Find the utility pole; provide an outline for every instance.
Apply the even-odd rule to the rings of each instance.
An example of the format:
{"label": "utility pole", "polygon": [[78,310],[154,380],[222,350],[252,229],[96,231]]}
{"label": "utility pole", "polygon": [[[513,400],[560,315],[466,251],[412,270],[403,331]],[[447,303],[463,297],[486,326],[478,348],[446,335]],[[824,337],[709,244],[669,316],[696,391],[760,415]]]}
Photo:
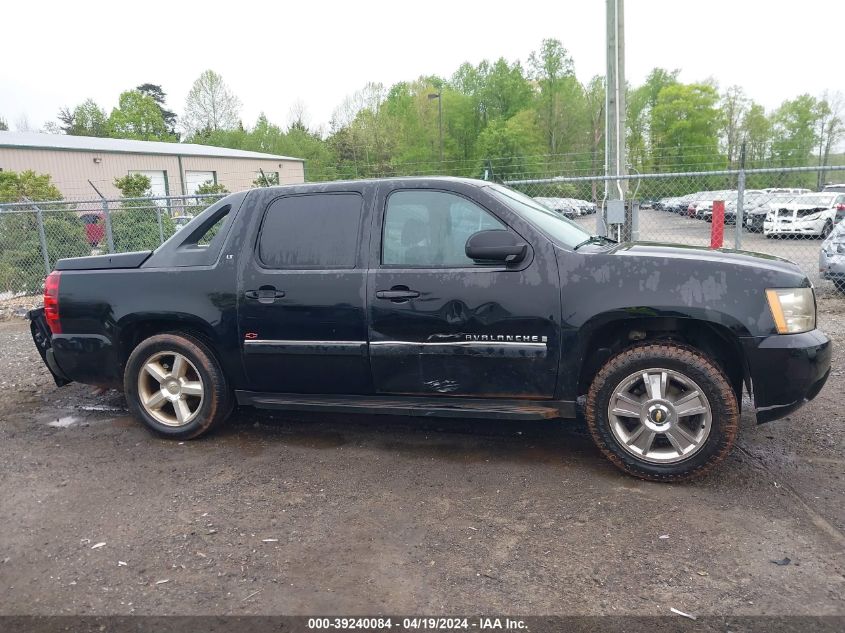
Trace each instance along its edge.
{"label": "utility pole", "polygon": [[[624,60],[624,0],[606,0],[607,35],[606,108],[606,156],[605,175],[611,177],[627,175],[626,156],[626,114]],[[627,187],[627,181],[618,179],[605,181],[605,198],[609,201],[615,200],[624,201]],[[597,234],[607,235],[607,225],[605,219],[606,208],[602,214],[597,214]]]}

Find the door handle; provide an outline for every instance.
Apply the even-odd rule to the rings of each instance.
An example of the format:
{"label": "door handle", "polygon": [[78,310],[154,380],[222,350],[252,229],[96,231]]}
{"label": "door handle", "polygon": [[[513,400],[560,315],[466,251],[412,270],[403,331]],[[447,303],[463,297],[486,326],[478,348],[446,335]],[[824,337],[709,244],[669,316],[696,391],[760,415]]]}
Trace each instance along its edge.
{"label": "door handle", "polygon": [[244,293],[246,298],[256,300],[262,304],[272,304],[276,299],[283,298],[287,294],[283,291],[276,290],[274,287],[263,286],[257,290],[249,290]]}
{"label": "door handle", "polygon": [[395,286],[388,290],[381,290],[376,292],[376,297],[398,303],[419,297],[420,293],[405,286]]}

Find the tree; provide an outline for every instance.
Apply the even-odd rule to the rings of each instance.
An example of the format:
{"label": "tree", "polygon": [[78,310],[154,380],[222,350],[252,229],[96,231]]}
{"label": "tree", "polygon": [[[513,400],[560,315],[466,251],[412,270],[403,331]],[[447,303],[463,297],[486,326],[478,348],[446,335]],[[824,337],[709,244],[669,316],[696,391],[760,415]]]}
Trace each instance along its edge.
{"label": "tree", "polygon": [[[0,213],[0,291],[35,295],[41,292],[45,272],[43,255],[39,239],[38,216],[34,205]],[[90,255],[90,247],[87,241],[84,224],[67,204],[40,204],[47,247],[48,258],[51,264],[60,258]],[[26,171],[19,173],[4,170],[0,175],[0,203],[24,202],[28,200],[35,202],[62,200],[61,193],[52,183],[49,175]]]}
{"label": "tree", "polygon": [[6,120],[1,115],[0,117],[0,131],[8,131],[8,124]]}
{"label": "tree", "polygon": [[57,116],[60,122],[60,129],[64,134],[78,136],[107,137],[109,132],[108,118],[106,112],[91,99],[87,100],[73,109],[65,107],[60,110]]}
{"label": "tree", "polygon": [[183,122],[188,133],[195,133],[202,130],[213,131],[233,129],[239,124],[241,103],[223,80],[222,76],[211,70],[206,70],[195,81],[187,97]]}
{"label": "tree", "polygon": [[119,98],[119,104],[117,108],[113,109],[108,121],[110,136],[117,138],[123,138],[141,140],[176,141],[175,137],[169,133],[160,108],[153,98],[136,90],[122,92]]}
{"label": "tree", "polygon": [[746,163],[752,166],[761,164],[768,159],[771,140],[771,123],[762,106],[751,101],[748,106],[742,119],[741,130],[742,139],[746,144]]}
{"label": "tree", "polygon": [[160,111],[166,127],[169,134],[175,137],[178,136],[176,128],[177,122],[177,115],[172,111],[165,108],[166,95],[161,86],[156,84],[145,83],[140,85],[135,90],[150,97],[155,101]]}
{"label": "tree", "polygon": [[733,168],[738,160],[742,141],[742,125],[752,101],[746,96],[744,91],[739,85],[728,88],[721,98],[720,107],[722,113],[721,124],[722,143],[726,156],[728,169]]}
{"label": "tree", "polygon": [[496,119],[480,134],[478,144],[481,155],[491,160],[497,178],[529,177],[537,175],[536,168],[526,157],[534,156],[541,152],[545,144],[544,133],[539,124],[537,114],[531,109],[526,109],[507,120]]}
{"label": "tree", "polygon": [[569,116],[568,108],[564,106],[564,100],[575,93],[573,82],[577,84],[574,74],[574,65],[571,57],[560,41],[555,39],[544,39],[539,50],[531,53],[528,61],[532,79],[536,81],[540,88],[540,98],[542,105],[540,109],[540,123],[545,132],[548,152],[553,155],[558,153],[562,144],[562,125]]}
{"label": "tree", "polygon": [[[840,91],[831,95],[825,92],[818,106],[819,165],[828,166],[832,149],[845,135],[845,97]],[[817,184],[820,189],[823,184],[825,173],[820,170]]]}
{"label": "tree", "polygon": [[712,167],[720,162],[718,143],[720,116],[718,108],[718,93],[712,85],[704,84],[674,84],[661,89],[652,112],[652,141],[655,146],[654,156],[661,167],[671,167],[682,170]]}
{"label": "tree", "polygon": [[[590,174],[599,174],[599,166],[603,163],[604,155],[605,111],[606,92],[605,79],[602,75],[595,75],[585,88],[585,94],[588,107],[590,126],[590,153],[591,159]],[[597,188],[598,182],[594,180],[592,184],[592,200],[597,201]]]}
{"label": "tree", "polygon": [[818,141],[818,132],[817,123],[820,117],[819,102],[813,97],[808,94],[803,94],[792,100],[784,101],[780,107],[773,113],[772,120],[773,135],[772,144],[772,154],[779,166],[801,166],[808,165],[813,151]]}
{"label": "tree", "polygon": [[111,220],[115,252],[126,252],[156,249],[162,242],[162,237],[166,240],[175,233],[175,227],[167,211],[152,200],[137,199],[149,197],[151,182],[148,176],[141,174],[130,174],[121,178],[116,178],[114,184],[121,192],[123,198],[130,198],[121,203],[120,209],[112,213]]}
{"label": "tree", "polygon": [[626,120],[628,129],[627,146],[628,159],[639,171],[650,171],[656,167],[653,162],[654,146],[652,124],[652,113],[657,101],[660,91],[664,88],[678,83],[679,70],[667,70],[659,67],[652,69],[643,85],[633,90],[628,91]]}

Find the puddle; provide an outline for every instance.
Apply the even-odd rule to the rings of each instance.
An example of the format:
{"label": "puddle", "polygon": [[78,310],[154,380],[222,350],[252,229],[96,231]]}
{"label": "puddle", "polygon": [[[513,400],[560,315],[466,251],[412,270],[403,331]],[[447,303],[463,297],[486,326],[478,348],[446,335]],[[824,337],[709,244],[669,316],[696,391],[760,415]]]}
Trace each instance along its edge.
{"label": "puddle", "polygon": [[97,412],[127,412],[127,409],[125,407],[121,407],[109,405],[82,405],[76,408],[84,411]]}
{"label": "puddle", "polygon": [[48,426],[52,427],[61,428],[68,428],[74,426],[80,422],[81,418],[72,415],[70,416],[64,416],[57,419],[48,423]]}

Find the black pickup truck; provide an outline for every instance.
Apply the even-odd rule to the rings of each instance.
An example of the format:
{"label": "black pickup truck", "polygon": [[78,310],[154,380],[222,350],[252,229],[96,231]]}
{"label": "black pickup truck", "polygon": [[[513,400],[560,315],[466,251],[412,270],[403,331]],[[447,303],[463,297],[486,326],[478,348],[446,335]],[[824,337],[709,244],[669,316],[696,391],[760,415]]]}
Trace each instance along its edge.
{"label": "black pickup truck", "polygon": [[726,456],[736,437],[744,388],[751,394],[758,422],[787,416],[820,391],[830,371],[831,343],[817,328],[813,286],[795,264],[777,258],[740,252],[646,243],[618,243],[591,234],[520,193],[495,183],[451,178],[409,178],[264,188],[230,195],[202,212],[156,251],[60,260],[45,282],[45,308],[31,312],[33,337],[58,384],[74,381],[123,389],[132,412],[153,431],[174,438],[194,438],[223,422],[237,404],[280,409],[531,420],[575,417],[581,409],[600,451],[628,473],[653,480],[673,481],[699,474]]}

